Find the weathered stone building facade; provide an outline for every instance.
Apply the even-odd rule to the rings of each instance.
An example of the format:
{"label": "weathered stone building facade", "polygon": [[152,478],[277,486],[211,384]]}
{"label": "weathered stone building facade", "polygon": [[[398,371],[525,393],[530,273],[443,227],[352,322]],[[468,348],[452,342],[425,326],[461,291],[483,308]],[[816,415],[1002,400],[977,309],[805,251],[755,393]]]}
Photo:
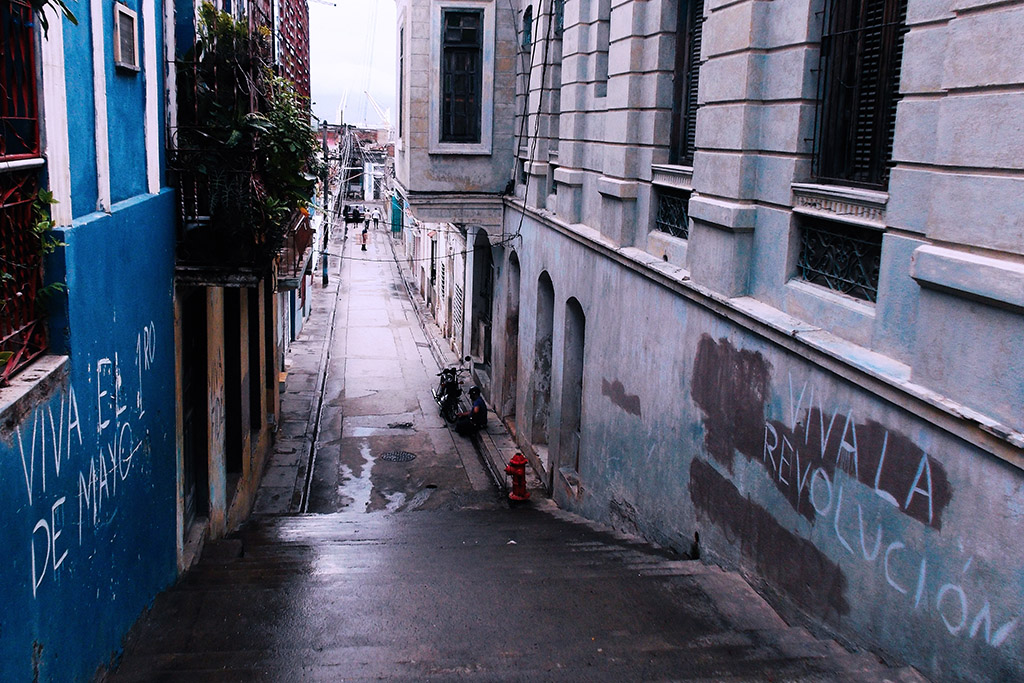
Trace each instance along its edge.
{"label": "weathered stone building facade", "polygon": [[[410,0],[399,3],[400,121],[398,177],[416,217],[485,232],[494,261],[490,362],[478,364],[492,406],[514,427],[517,439],[562,506],[746,573],[771,596],[838,634],[911,663],[936,679],[1017,680],[1022,669],[1024,485],[1024,172],[1024,71],[1019,58],[1024,9],[996,2],[898,0],[544,0],[507,2]],[[492,215],[503,191],[500,227]]]}

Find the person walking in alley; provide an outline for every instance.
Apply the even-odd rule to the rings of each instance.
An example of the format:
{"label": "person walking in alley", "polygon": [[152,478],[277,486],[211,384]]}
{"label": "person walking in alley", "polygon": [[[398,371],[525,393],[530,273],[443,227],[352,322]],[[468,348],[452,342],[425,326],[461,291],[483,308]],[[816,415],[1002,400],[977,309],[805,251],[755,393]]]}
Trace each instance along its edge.
{"label": "person walking in alley", "polygon": [[378,208],[374,208],[372,213],[372,217],[374,225],[374,229],[377,230],[379,227],[379,222],[381,218],[381,214]]}
{"label": "person walking in alley", "polygon": [[455,424],[455,429],[460,435],[467,436],[486,427],[487,415],[487,406],[481,394],[479,387],[473,386],[468,390],[468,396],[472,402],[470,410],[457,414]]}
{"label": "person walking in alley", "polygon": [[368,228],[368,222],[365,224],[360,236],[361,246],[361,251],[367,251],[367,244],[369,239]]}

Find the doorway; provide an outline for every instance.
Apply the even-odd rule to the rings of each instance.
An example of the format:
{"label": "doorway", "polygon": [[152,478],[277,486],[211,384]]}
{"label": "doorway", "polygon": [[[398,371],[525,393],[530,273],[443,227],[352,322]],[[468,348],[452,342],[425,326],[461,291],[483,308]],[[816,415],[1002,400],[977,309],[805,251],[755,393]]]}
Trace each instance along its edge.
{"label": "doorway", "polygon": [[550,277],[545,270],[540,276],[538,285],[534,365],[531,380],[531,398],[532,408],[529,413],[531,419],[530,440],[545,471],[550,473],[547,447],[550,410],[551,387],[554,292]]}
{"label": "doorway", "polygon": [[576,298],[570,298],[566,304],[561,401],[561,416],[559,428],[558,462],[560,468],[577,476],[580,474],[581,456],[581,424],[583,393],[583,374],[585,339],[585,317],[582,307]]}
{"label": "doorway", "polygon": [[521,271],[518,257],[515,252],[510,252],[507,285],[508,286],[505,325],[505,337],[506,341],[502,393],[502,415],[514,435],[516,431],[516,411],[519,353],[519,328]]}

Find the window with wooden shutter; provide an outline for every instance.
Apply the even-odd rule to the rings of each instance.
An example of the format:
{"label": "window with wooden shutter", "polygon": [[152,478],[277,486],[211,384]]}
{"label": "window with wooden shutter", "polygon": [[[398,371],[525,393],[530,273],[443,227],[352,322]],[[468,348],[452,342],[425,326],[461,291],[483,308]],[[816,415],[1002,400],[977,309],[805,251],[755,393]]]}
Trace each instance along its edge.
{"label": "window with wooden shutter", "polygon": [[820,181],[879,188],[886,187],[891,166],[896,107],[899,97],[899,80],[907,4],[906,0],[828,0],[824,14],[819,71],[819,96],[816,121],[814,160],[814,175]]}
{"label": "window with wooden shutter", "polygon": [[441,82],[441,142],[455,142],[480,143],[481,137],[482,52],[483,12],[479,10],[444,10],[443,15]]}
{"label": "window with wooden shutter", "polygon": [[672,135],[670,142],[670,163],[686,165],[692,165],[695,147],[697,102],[704,7],[703,0],[680,1],[677,25],[676,61],[674,77]]}

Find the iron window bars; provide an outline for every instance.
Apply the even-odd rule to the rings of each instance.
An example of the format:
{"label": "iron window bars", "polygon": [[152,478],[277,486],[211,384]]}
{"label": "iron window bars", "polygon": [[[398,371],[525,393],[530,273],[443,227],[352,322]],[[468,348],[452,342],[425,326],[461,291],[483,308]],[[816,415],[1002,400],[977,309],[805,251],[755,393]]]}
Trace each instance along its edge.
{"label": "iron window bars", "polygon": [[481,139],[482,52],[483,14],[482,10],[444,10],[442,18],[441,111],[441,142],[479,143]]}
{"label": "iron window bars", "polygon": [[680,2],[676,36],[677,44],[673,92],[672,128],[670,144],[670,163],[692,165],[695,146],[696,120],[698,87],[704,6],[703,0],[690,0],[686,2]]}
{"label": "iron window bars", "polygon": [[804,280],[870,302],[876,302],[877,298],[881,256],[882,232],[869,228],[811,217],[800,217],[800,252],[798,262],[798,274]]}
{"label": "iron window bars", "polygon": [[883,189],[887,184],[891,162],[907,6],[907,0],[828,0],[824,14],[818,76],[818,96],[812,172],[818,180]]}
{"label": "iron window bars", "polygon": [[[36,217],[33,206],[38,195],[39,183],[38,169],[34,168],[0,171],[0,352],[8,352],[12,355],[0,364],[0,385],[47,349],[46,331],[39,296],[43,283],[40,237],[31,229]],[[6,162],[38,158],[40,154],[39,135],[39,114],[35,70],[35,38],[33,33],[34,19],[31,7],[26,3],[14,0],[0,3],[0,161]]]}
{"label": "iron window bars", "polygon": [[8,161],[39,156],[38,111],[35,71],[35,46],[32,29],[34,20],[30,6],[26,3],[11,0],[0,4],[0,159]]}
{"label": "iron window bars", "polygon": [[687,209],[690,193],[665,189],[658,189],[658,209],[655,223],[658,230],[665,232],[677,238],[688,239],[689,229],[689,220]]}

